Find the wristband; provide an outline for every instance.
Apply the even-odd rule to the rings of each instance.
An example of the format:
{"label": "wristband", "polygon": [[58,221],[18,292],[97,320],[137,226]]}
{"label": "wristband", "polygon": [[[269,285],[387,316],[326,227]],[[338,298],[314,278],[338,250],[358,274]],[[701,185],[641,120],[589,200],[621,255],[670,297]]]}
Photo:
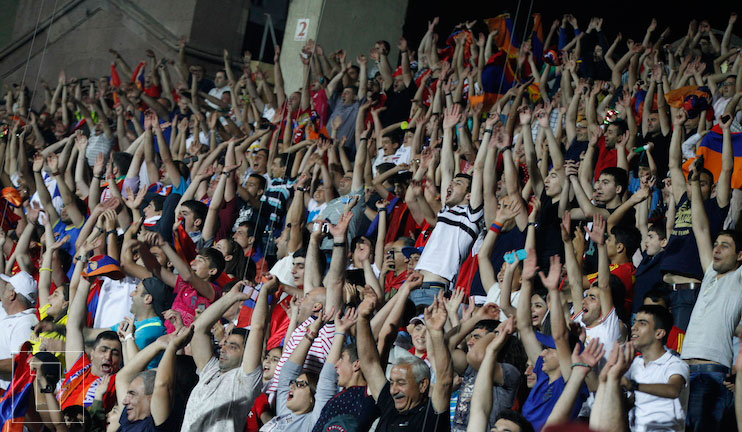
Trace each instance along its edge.
{"label": "wristband", "polygon": [[134,338],[133,334],[129,333],[131,334],[127,334],[124,338],[124,341],[126,341],[134,339]]}
{"label": "wristband", "polygon": [[107,232],[105,230],[100,227],[96,225],[95,227],[99,232],[103,233]]}
{"label": "wristband", "polygon": [[537,228],[539,226],[537,222],[528,222],[527,226],[533,226]]}
{"label": "wristband", "polygon": [[227,177],[230,173],[226,171],[222,171],[221,174],[223,175],[227,175]]}
{"label": "wristband", "polygon": [[60,174],[60,172],[58,171],[54,172],[52,172],[52,175],[55,176],[59,176]]}
{"label": "wristband", "polygon": [[107,231],[106,234],[107,236],[112,234],[118,236],[118,232],[114,229],[114,230]]}
{"label": "wristband", "polygon": [[307,190],[307,188],[305,187],[297,187],[296,190],[302,192],[306,192]]}
{"label": "wristband", "polygon": [[360,141],[368,141],[368,138],[362,137],[364,138],[360,138]]}
{"label": "wristband", "polygon": [[445,95],[446,97],[451,96],[452,96],[452,93],[448,92],[450,93],[445,93]]}
{"label": "wristband", "polygon": [[487,133],[491,134],[493,133],[493,129],[489,128],[491,129],[485,129],[484,131],[485,135]]}
{"label": "wristband", "polygon": [[103,176],[95,176],[93,177],[99,180],[103,181],[106,178]]}
{"label": "wristband", "polygon": [[496,221],[494,221],[490,227],[489,230],[499,234],[501,232],[502,228],[502,224]]}
{"label": "wristband", "polygon": [[52,272],[54,271],[50,268],[41,268],[40,267],[39,272],[43,271],[47,271]]}
{"label": "wristband", "polygon": [[346,334],[341,332],[336,332],[335,331],[334,336],[346,336]]}
{"label": "wristband", "polygon": [[377,209],[377,212],[385,212],[387,211],[386,207],[382,207],[382,208]]}
{"label": "wristband", "polygon": [[585,367],[589,369],[591,369],[593,368],[589,365],[585,363],[580,362],[576,362],[571,364],[571,368],[578,367]]}
{"label": "wristband", "polygon": [[344,242],[335,242],[334,244],[333,242],[333,247],[345,247],[346,245],[346,243]]}

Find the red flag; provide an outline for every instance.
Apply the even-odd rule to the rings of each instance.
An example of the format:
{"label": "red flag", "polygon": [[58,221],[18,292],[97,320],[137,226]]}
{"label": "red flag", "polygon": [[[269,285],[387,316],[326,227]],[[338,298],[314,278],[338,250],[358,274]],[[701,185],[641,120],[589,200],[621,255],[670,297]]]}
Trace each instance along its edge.
{"label": "red flag", "polygon": [[173,234],[174,238],[174,245],[177,252],[185,261],[190,263],[196,257],[197,253],[196,245],[195,245],[185,229],[185,222],[181,221],[176,230]]}

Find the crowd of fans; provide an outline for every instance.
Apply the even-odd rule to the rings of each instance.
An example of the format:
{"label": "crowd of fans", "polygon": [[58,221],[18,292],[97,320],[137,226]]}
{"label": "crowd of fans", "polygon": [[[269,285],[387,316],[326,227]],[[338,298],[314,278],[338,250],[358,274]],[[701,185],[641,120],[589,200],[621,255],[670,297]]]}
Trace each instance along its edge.
{"label": "crowd of fans", "polygon": [[282,59],[304,70],[301,89],[286,94],[277,47],[273,75],[251,65],[250,53],[236,62],[224,51],[224,69],[208,79],[202,66],[187,64],[182,40],[177,58],[157,60],[152,50],[133,70],[115,50],[111,72],[99,79],[73,79],[60,72],[57,86],[41,85],[43,103],[31,107],[32,91],[19,85],[7,91],[0,118],[6,125],[0,148],[1,215],[0,389],[8,391],[19,351],[30,350],[34,385],[24,418],[30,430],[335,431],[501,431],[568,430],[696,431],[735,430],[742,417],[741,373],[742,237],[736,229],[742,204],[735,162],[741,155],[742,58],[730,42],[736,15],[732,14],[720,42],[707,21],[691,22],[686,35],[672,45],[653,19],[642,42],[607,41],[597,17],[583,30],[571,14],[553,22],[543,42],[535,34],[515,49],[497,32],[473,33],[473,23],[459,24],[445,41],[438,40],[435,19],[415,50],[400,38],[398,68],[388,57],[390,43],[382,40],[353,63],[342,49],[331,53],[309,40],[298,59]]}

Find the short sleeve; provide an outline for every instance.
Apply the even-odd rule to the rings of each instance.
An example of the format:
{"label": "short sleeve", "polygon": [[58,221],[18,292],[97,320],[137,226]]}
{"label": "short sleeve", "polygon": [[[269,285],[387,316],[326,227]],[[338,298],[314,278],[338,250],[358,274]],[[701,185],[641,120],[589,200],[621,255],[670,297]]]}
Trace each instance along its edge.
{"label": "short sleeve", "polygon": [[673,361],[669,362],[666,368],[666,372],[668,380],[671,376],[675,375],[679,375],[683,377],[685,381],[685,386],[689,386],[689,368],[688,364],[683,361],[679,360],[675,357],[673,357]]}
{"label": "short sleeve", "polygon": [[520,374],[517,368],[516,368],[510,364],[502,363],[501,365],[503,372],[503,382],[504,380],[503,388],[510,390],[517,390],[520,380]]}

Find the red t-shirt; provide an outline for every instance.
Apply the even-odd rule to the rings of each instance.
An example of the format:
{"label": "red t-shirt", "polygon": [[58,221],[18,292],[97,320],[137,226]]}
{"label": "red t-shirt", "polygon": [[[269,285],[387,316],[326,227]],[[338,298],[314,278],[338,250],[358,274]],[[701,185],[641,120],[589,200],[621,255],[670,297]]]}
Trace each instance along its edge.
{"label": "red t-shirt", "polygon": [[260,416],[265,412],[270,410],[270,406],[268,396],[266,393],[261,393],[256,399],[248,415],[244,431],[247,432],[258,432],[263,423],[260,419]]}
{"label": "red t-shirt", "polygon": [[[89,357],[83,353],[65,375],[59,394],[57,396],[62,410],[70,406],[77,405],[81,405],[88,408],[93,402],[98,385],[102,382],[102,378],[92,374],[92,367]],[[104,394],[103,403],[106,410],[110,409],[116,404],[115,381],[115,373],[109,381],[108,388]]]}
{"label": "red t-shirt", "polygon": [[394,271],[390,271],[386,273],[385,278],[385,292],[389,292],[392,290],[398,290],[402,285],[407,278],[407,270],[403,270],[400,274],[396,276]]}
{"label": "red t-shirt", "polygon": [[[210,300],[200,295],[196,289],[189,283],[185,281],[178,275],[174,291],[176,295],[171,308],[181,313],[183,323],[187,328],[194,321],[196,312],[199,307],[206,308],[219,298],[221,294],[221,289],[218,285],[211,283],[215,293],[214,299]],[[168,334],[173,332],[176,328],[166,319],[164,323]]]}
{"label": "red t-shirt", "polygon": [[[631,311],[633,302],[634,277],[636,269],[630,261],[619,265],[613,264],[609,266],[611,274],[615,275],[622,281],[625,288],[624,309],[626,311]],[[598,277],[598,273],[594,273],[587,276],[589,282],[592,283]]]}

